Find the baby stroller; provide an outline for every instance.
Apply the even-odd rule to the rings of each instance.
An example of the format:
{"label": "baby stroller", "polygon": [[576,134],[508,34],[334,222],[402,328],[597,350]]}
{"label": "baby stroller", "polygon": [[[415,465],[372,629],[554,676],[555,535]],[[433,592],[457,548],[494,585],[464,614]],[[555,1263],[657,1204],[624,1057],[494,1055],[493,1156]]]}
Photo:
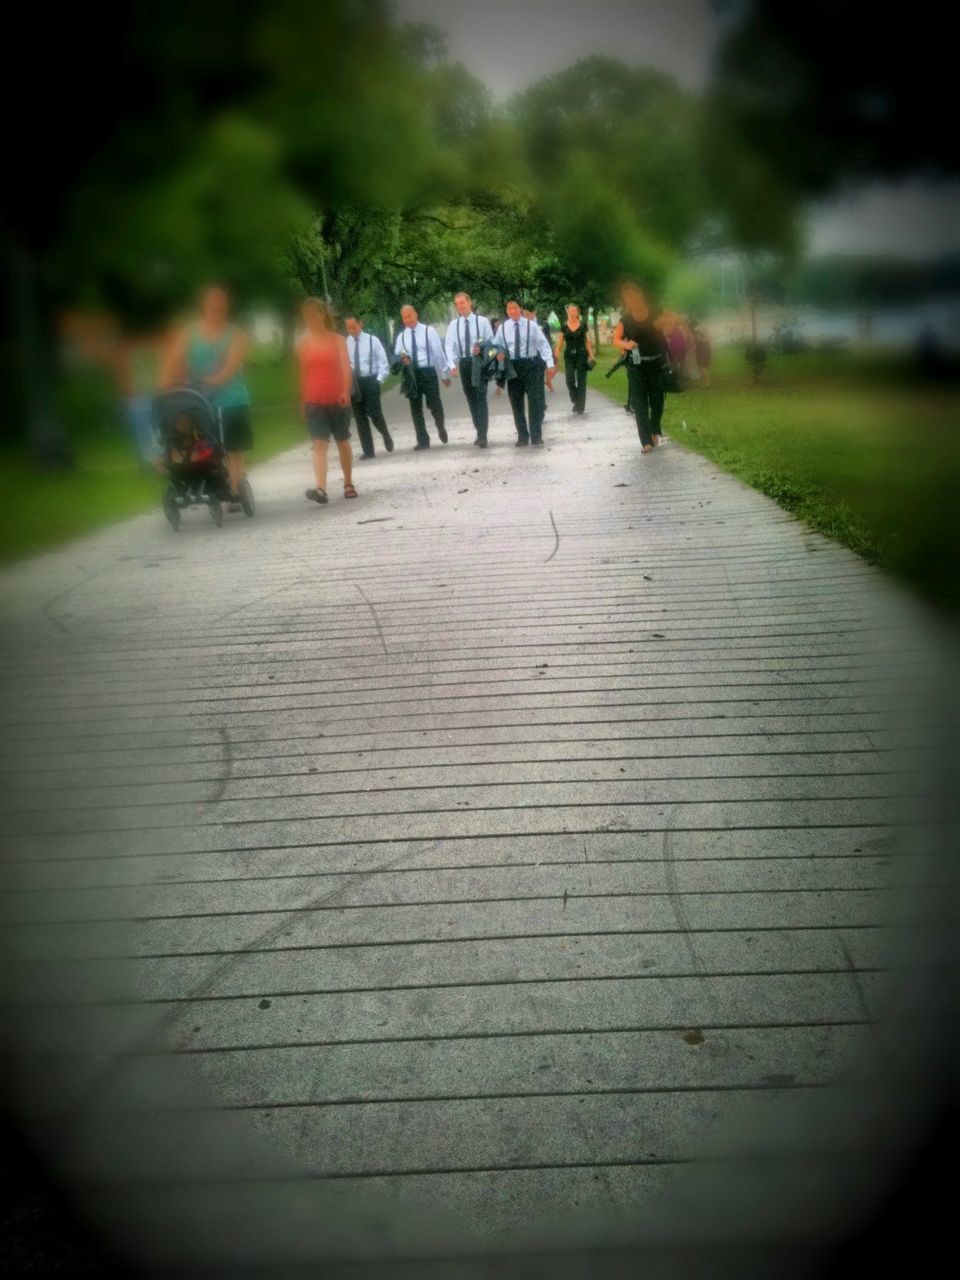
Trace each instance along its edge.
{"label": "baby stroller", "polygon": [[[197,388],[181,386],[162,393],[154,400],[154,422],[168,481],[163,497],[163,510],[174,531],[179,529],[182,509],[190,506],[206,505],[216,526],[222,526],[224,513],[223,505],[230,495],[218,412]],[[255,510],[253,492],[245,476],[237,494],[246,517],[253,517]]]}

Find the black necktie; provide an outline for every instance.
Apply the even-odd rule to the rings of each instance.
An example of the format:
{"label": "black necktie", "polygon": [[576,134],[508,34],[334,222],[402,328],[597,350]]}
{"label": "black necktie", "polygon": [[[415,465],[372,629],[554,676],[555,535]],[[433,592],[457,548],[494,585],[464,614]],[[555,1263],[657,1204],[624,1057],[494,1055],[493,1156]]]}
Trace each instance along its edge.
{"label": "black necktie", "polygon": [[470,332],[469,319],[464,316],[464,333],[461,339],[461,358],[466,358],[469,354],[469,338]]}
{"label": "black necktie", "polygon": [[519,359],[520,355],[520,339],[519,322],[515,321],[515,333],[514,356],[515,359]]}
{"label": "black necktie", "polygon": [[411,363],[415,369],[417,366],[417,357],[416,334],[416,325],[411,329],[412,347],[412,354]]}
{"label": "black necktie", "polygon": [[359,335],[355,337],[354,368],[355,375],[359,380],[360,374],[360,338]]}

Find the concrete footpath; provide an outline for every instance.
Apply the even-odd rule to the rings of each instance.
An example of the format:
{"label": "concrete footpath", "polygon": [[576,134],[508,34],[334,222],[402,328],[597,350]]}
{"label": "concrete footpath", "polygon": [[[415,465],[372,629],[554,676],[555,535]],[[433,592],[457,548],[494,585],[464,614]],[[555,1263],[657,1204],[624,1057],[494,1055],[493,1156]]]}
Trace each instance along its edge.
{"label": "concrete footpath", "polygon": [[678,444],[699,392],[669,400],[666,445],[645,458],[623,409],[591,393],[586,417],[572,417],[558,382],[540,451],[515,449],[505,396],[492,399],[491,448],[476,450],[458,386],[445,391],[452,442],[416,454],[405,401],[387,397],[397,451],[357,466],[358,501],[343,501],[334,456],[326,509],[303,500],[311,477],[307,445],[256,469],[257,517],[187,515],[178,535],[154,512],[2,573],[3,908],[6,1037],[20,1063],[14,1089],[40,1145],[99,1224],[154,1263],[206,1261],[233,1275],[275,1265],[490,1249],[563,1249],[590,1242],[797,1229],[842,1216],[878,1165],[876,1140],[889,1126],[883,1017],[891,994],[888,884],[897,824],[886,648],[918,670],[933,657],[932,625],[875,571]]}

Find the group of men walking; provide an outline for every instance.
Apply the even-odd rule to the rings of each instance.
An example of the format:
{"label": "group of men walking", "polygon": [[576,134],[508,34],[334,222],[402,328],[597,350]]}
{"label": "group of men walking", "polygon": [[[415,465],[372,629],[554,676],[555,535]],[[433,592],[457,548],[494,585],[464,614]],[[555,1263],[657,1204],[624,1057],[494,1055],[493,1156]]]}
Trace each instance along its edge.
{"label": "group of men walking", "polygon": [[[307,491],[307,498],[326,504],[327,453],[333,439],[343,468],[345,497],[355,497],[349,427],[351,406],[364,458],[375,457],[374,430],[389,453],[395,447],[381,406],[381,386],[391,371],[400,375],[402,391],[409,401],[418,451],[431,447],[424,407],[430,412],[439,441],[448,442],[441,388],[459,378],[480,448],[488,447],[489,383],[508,393],[519,447],[542,446],[547,388],[551,391],[562,352],[573,413],[584,413],[587,379],[596,357],[586,321],[576,305],[568,305],[555,350],[551,346],[549,327],[540,325],[535,312],[513,299],[506,304],[506,316],[497,325],[475,313],[469,294],[460,291],[454,298],[456,313],[443,341],[410,304],[403,307],[391,363],[380,339],[365,332],[362,318],[352,311],[344,315],[346,338],[341,333],[329,302],[308,297],[300,308],[305,332],[298,345],[303,416],[312,443],[316,486]],[[230,298],[221,286],[207,286],[200,295],[198,317],[175,334],[158,380],[161,389],[185,383],[200,388],[220,417],[229,489],[228,509],[241,510],[247,451],[253,446],[249,391],[243,373],[247,336],[229,321]],[[631,401],[645,453],[659,444],[665,373],[670,362],[663,333],[640,286],[626,284],[620,289],[624,310],[612,340],[628,363]]]}
{"label": "group of men walking", "polygon": [[429,410],[438,439],[445,444],[448,438],[440,386],[449,386],[454,377],[461,383],[476,436],[476,447],[487,448],[489,415],[488,396],[490,382],[507,389],[517,434],[517,447],[542,445],[546,405],[545,386],[552,387],[556,364],[550,342],[533,313],[524,312],[517,301],[507,302],[506,317],[495,332],[489,320],[475,312],[469,295],[461,291],[454,299],[457,316],[449,325],[444,341],[433,327],[421,321],[413,305],[401,309],[402,326],[396,338],[392,365],[378,337],[365,333],[361,317],[346,315],[347,347],[353,378],[353,412],[363,457],[375,456],[372,427],[376,428],[388,452],[394,445],[380,405],[380,387],[392,369],[401,376],[401,389],[408,400],[418,451],[431,447],[424,409]]}

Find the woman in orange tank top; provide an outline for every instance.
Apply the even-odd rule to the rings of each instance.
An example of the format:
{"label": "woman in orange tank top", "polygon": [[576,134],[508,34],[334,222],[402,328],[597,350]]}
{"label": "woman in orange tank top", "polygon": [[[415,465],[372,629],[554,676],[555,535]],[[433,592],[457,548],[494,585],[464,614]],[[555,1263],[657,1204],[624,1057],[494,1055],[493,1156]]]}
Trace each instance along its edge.
{"label": "woman in orange tank top", "polygon": [[316,488],[306,490],[307,499],[323,504],[327,503],[327,459],[331,434],[336,442],[344,478],[344,495],[348,498],[358,497],[352,481],[352,452],[350,442],[350,406],[351,373],[345,340],[336,331],[330,306],[319,299],[310,298],[303,303],[301,311],[306,331],[298,347],[304,419],[313,443],[313,460]]}

